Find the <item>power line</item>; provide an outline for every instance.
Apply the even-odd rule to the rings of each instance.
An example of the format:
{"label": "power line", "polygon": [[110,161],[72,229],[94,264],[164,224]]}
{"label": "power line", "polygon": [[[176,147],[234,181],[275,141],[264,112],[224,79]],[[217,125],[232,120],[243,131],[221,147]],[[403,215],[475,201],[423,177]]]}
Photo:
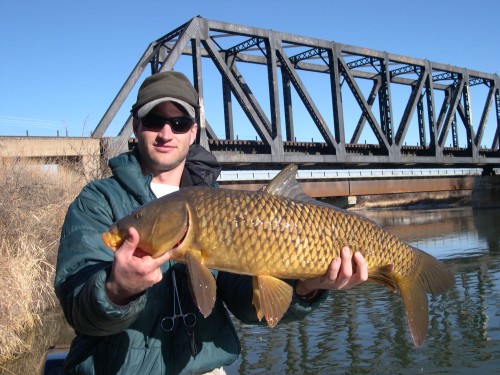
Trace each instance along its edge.
{"label": "power line", "polygon": [[71,124],[67,122],[62,120],[57,121],[51,120],[37,119],[17,117],[7,116],[0,116],[0,127],[25,127],[41,129],[51,129],[55,130],[63,128],[68,128]]}

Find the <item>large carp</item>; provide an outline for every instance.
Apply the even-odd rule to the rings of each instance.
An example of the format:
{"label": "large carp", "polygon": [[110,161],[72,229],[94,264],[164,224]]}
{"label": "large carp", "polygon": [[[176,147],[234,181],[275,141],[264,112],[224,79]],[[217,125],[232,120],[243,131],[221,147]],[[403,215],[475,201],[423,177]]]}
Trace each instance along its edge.
{"label": "large carp", "polygon": [[292,287],[281,279],[306,279],[325,274],[333,258],[340,256],[341,249],[347,244],[353,252],[360,251],[368,262],[369,280],[383,284],[391,290],[400,292],[415,346],[422,346],[428,327],[428,312],[427,293],[441,294],[453,286],[454,278],[445,265],[430,255],[403,242],[365,217],[317,201],[305,194],[296,179],[297,166],[291,165],[282,170],[265,188],[255,192],[201,187],[186,188],[153,201],[137,209],[114,224],[102,237],[106,245],[115,251],[123,244],[130,227],[135,227],[140,235],[139,248],[155,258],[170,250],[173,259],[187,264],[194,300],[204,316],[211,314],[216,294],[216,284],[209,268],[253,276],[253,302],[259,319],[265,318],[270,326],[276,325],[288,308],[292,298]]}

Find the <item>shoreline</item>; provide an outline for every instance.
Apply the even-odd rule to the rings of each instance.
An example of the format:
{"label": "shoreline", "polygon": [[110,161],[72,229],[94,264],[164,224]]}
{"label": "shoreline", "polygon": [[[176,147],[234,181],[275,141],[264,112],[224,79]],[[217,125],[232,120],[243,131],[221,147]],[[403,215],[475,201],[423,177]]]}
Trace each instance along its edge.
{"label": "shoreline", "polygon": [[368,195],[356,197],[356,203],[347,206],[347,209],[353,211],[386,208],[399,208],[403,209],[414,208],[439,208],[472,205],[472,191],[457,191],[451,192],[447,191],[445,192],[419,193],[405,193],[382,195]]}

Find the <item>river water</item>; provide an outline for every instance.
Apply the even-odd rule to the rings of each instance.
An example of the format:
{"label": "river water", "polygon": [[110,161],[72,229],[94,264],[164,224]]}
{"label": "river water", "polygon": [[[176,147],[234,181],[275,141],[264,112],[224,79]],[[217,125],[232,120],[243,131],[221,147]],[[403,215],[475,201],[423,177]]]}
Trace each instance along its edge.
{"label": "river water", "polygon": [[426,340],[421,348],[413,347],[400,297],[377,284],[367,283],[345,292],[330,293],[328,300],[303,321],[277,327],[273,329],[238,324],[238,329],[242,343],[242,353],[237,362],[225,369],[230,374],[442,374],[500,373],[500,209],[442,208],[434,209],[374,210],[362,212],[406,242],[428,252],[446,263],[455,275],[456,285],[447,295],[429,299],[429,329]]}
{"label": "river water", "polygon": [[[423,250],[444,261],[455,275],[455,286],[447,295],[429,299],[429,329],[426,340],[421,348],[413,347],[400,297],[377,284],[367,283],[344,292],[335,292],[312,314],[302,321],[270,328],[236,323],[242,344],[242,352],[237,361],[225,369],[229,375],[240,374],[441,374],[500,373],[500,209],[444,208],[428,209],[371,210],[360,212],[371,218],[406,242]],[[0,367],[0,374],[23,374],[32,373],[48,344],[68,344],[72,335],[58,317],[51,316],[44,324],[45,332],[38,335],[42,347],[18,361]]]}

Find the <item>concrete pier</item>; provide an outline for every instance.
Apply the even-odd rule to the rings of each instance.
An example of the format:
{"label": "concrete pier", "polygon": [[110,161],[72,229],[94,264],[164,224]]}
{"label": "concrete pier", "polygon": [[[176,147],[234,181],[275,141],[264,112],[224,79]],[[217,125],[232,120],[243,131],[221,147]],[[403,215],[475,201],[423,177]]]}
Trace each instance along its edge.
{"label": "concrete pier", "polygon": [[472,203],[473,207],[478,208],[500,208],[500,176],[496,175],[491,176],[477,176],[474,180],[474,185],[472,193]]}

